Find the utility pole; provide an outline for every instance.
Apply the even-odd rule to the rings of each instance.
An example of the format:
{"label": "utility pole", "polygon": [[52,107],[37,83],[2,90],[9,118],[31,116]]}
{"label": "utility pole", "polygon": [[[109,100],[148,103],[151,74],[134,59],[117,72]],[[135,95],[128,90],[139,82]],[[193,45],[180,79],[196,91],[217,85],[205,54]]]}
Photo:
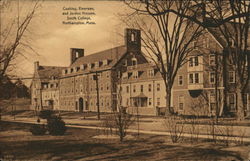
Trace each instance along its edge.
{"label": "utility pole", "polygon": [[97,117],[99,121],[100,119],[100,113],[99,100],[99,91],[98,80],[98,76],[99,76],[97,71],[96,70],[95,75],[93,75],[94,80],[96,80],[96,85],[97,99],[97,108],[98,112],[97,110],[98,114]]}

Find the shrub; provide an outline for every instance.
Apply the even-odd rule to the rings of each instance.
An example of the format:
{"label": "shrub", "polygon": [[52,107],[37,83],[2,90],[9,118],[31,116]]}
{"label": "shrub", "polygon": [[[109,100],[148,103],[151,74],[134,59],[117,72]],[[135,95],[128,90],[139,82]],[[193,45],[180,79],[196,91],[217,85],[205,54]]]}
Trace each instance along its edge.
{"label": "shrub", "polygon": [[49,134],[54,135],[64,135],[65,131],[66,133],[66,129],[65,122],[61,119],[62,118],[58,116],[54,116],[52,117],[49,119],[48,119],[47,123]]}
{"label": "shrub", "polygon": [[42,110],[41,112],[40,110],[39,116],[40,118],[45,119],[50,119],[54,113],[52,110]]}
{"label": "shrub", "polygon": [[34,125],[30,128],[30,132],[33,134],[31,135],[44,135],[46,132],[47,131],[45,125]]}

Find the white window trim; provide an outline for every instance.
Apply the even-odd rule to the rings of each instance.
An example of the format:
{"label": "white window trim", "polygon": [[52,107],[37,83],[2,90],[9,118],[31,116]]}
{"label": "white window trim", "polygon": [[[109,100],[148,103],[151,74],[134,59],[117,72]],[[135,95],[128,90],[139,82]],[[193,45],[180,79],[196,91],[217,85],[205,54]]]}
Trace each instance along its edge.
{"label": "white window trim", "polygon": [[[184,102],[184,96],[183,95],[179,95],[178,98],[178,111],[184,111],[184,104],[185,100]],[[183,100],[183,103],[182,101],[183,105],[183,109],[180,109],[180,105],[179,107],[180,103],[180,99],[182,96]]]}
{"label": "white window trim", "polygon": [[[179,75],[178,76],[178,86],[183,86],[184,82],[183,79],[183,75]],[[182,84],[180,84],[180,76],[182,77]]]}
{"label": "white window trim", "polygon": [[[215,65],[215,54],[209,54],[209,63],[210,67],[211,65]],[[214,56],[214,64],[211,64],[211,57]]]}
{"label": "white window trim", "polygon": [[[209,83],[211,84],[215,84],[216,80],[215,79],[215,72],[209,72]],[[214,82],[211,82],[211,73],[214,73]]]}
{"label": "white window trim", "polygon": [[[235,83],[235,71],[229,71],[228,75],[229,73],[228,77],[229,75],[228,79],[229,78],[228,82],[229,80],[229,83]],[[230,73],[233,73],[233,81],[230,81]]]}
{"label": "white window trim", "polygon": [[[212,112],[211,103],[211,95],[215,95],[216,94],[209,93],[208,97],[209,95],[208,99],[209,97],[209,111]],[[216,98],[215,97],[215,99],[216,99]],[[216,101],[215,102],[216,104]],[[215,108],[215,110],[216,110],[216,109]],[[214,110],[213,109],[213,111],[214,111]]]}
{"label": "white window trim", "polygon": [[236,112],[237,111],[236,106],[236,94],[234,93],[228,93],[227,100],[228,106],[230,103],[229,97],[230,99],[229,95],[233,95],[234,99],[234,110],[230,109],[230,111]]}

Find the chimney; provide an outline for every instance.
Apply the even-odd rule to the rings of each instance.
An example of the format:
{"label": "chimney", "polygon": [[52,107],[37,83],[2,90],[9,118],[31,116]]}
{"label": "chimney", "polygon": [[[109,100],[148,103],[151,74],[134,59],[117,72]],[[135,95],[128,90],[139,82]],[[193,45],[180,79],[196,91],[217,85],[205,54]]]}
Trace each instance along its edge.
{"label": "chimney", "polygon": [[125,30],[125,44],[128,52],[140,52],[141,50],[141,34],[140,30],[135,29],[131,29],[127,28]]}
{"label": "chimney", "polygon": [[35,71],[39,70],[39,61],[35,61],[37,62],[34,62],[34,69]]}
{"label": "chimney", "polygon": [[72,64],[79,58],[84,56],[84,49],[80,48],[72,48],[70,49],[71,59],[71,64]]}

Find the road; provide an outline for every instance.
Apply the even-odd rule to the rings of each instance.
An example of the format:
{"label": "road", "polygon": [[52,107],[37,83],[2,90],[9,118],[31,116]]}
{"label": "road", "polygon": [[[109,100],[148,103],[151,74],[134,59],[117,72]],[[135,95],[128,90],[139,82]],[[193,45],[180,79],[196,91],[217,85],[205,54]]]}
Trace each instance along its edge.
{"label": "road", "polygon": [[[214,130],[216,135],[215,134],[216,139],[221,140],[241,141],[246,142],[250,142],[250,127],[244,126],[234,126],[216,125]],[[163,118],[142,118],[141,120],[140,118],[139,128],[139,132],[144,134],[167,135],[171,135],[171,133],[169,132],[171,128],[168,127],[165,122]],[[101,121],[90,117],[85,119],[77,118],[64,118],[67,127],[81,128],[94,129],[98,129],[100,130],[105,128],[100,126],[102,121]],[[198,137],[200,138],[211,139],[214,137],[211,135],[212,126],[208,125],[197,125],[193,126],[191,124],[185,124],[184,123],[183,128],[182,136],[187,137],[193,137],[195,136],[191,134],[192,132],[192,126],[194,129],[194,131],[198,131],[199,132]],[[1,120],[16,122],[29,123],[33,123],[31,124],[37,123],[35,118],[20,117],[16,117],[14,121],[13,116],[3,116]],[[126,131],[128,132],[137,133],[138,131],[138,126],[136,122]],[[46,120],[41,119],[41,123],[46,123]],[[177,127],[181,128],[181,125],[177,125]]]}

